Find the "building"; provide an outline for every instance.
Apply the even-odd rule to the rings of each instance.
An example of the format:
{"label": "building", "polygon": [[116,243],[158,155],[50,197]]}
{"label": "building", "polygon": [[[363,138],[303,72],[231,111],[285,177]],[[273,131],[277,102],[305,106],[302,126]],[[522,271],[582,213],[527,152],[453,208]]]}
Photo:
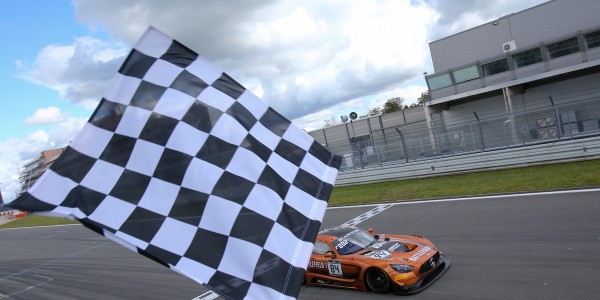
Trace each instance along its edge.
{"label": "building", "polygon": [[21,184],[21,189],[18,195],[28,190],[37,180],[49,167],[59,156],[63,152],[65,148],[58,148],[60,149],[55,149],[43,151],[40,154],[37,158],[25,164],[22,170],[19,175],[19,179]]}
{"label": "building", "polygon": [[600,0],[553,0],[429,43],[434,73],[425,76],[431,99],[418,108],[343,123],[339,125],[308,133],[336,154],[343,156],[341,170],[361,168],[391,162],[396,163],[443,156],[481,152],[589,137],[600,136],[600,17]]}
{"label": "building", "polygon": [[600,109],[600,10],[600,2],[593,0],[554,0],[441,39],[429,44],[435,74],[425,75],[431,98],[426,105],[425,113],[429,124],[438,125],[438,130],[447,133],[464,132],[467,140],[474,143],[473,148],[482,147],[488,148],[530,144],[551,139],[562,139],[597,133],[599,129]]}

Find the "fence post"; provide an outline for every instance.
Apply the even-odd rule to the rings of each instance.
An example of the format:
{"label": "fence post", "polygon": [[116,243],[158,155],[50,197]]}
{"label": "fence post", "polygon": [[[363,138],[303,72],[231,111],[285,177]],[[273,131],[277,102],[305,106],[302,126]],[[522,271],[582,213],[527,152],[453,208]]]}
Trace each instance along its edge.
{"label": "fence post", "polygon": [[403,134],[396,126],[396,131],[400,134],[402,145],[403,150],[406,162],[409,162],[408,155],[407,151],[406,153],[406,148]]}
{"label": "fence post", "polygon": [[385,132],[385,127],[384,129],[382,119],[380,114],[378,117],[378,118],[380,126],[382,133],[385,146],[386,152],[389,152],[388,146],[387,139]]}
{"label": "fence post", "polygon": [[551,105],[554,109],[556,123],[557,133],[557,141],[561,141],[561,134],[562,126],[561,121],[559,118],[558,106],[557,108],[555,105],[553,99],[550,95],[549,98]]}
{"label": "fence post", "polygon": [[473,113],[477,121],[480,135],[482,147],[481,149],[483,153],[485,151],[485,147],[484,140],[481,127],[480,120],[476,112],[474,111]]}

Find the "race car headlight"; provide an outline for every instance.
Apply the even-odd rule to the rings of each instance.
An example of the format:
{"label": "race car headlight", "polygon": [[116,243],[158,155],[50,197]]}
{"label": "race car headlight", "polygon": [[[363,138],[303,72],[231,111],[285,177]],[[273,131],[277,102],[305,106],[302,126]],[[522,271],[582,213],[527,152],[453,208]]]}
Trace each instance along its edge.
{"label": "race car headlight", "polygon": [[396,271],[400,273],[408,273],[413,271],[413,266],[401,264],[391,264],[390,267]]}

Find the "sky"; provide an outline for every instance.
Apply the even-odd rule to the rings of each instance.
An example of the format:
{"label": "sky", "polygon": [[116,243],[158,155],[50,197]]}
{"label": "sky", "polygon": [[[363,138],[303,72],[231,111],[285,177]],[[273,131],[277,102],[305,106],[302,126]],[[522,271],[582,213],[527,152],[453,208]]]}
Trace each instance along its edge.
{"label": "sky", "polygon": [[18,174],[24,164],[36,158],[41,151],[67,146],[88,119],[134,43],[149,26],[153,26],[176,39],[211,61],[306,132],[322,128],[326,120],[338,121],[340,116],[355,112],[361,115],[395,97],[403,97],[405,106],[413,103],[427,89],[423,73],[434,73],[428,43],[545,2],[541,0],[306,0],[234,0],[224,1],[202,0],[72,0],[0,0],[0,36],[2,40],[0,64],[0,188],[5,201],[12,201],[20,189]]}

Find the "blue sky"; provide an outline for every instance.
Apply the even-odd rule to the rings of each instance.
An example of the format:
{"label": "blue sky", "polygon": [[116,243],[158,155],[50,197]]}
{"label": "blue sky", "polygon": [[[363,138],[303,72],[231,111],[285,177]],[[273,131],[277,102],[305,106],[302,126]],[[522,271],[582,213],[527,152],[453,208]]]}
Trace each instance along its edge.
{"label": "blue sky", "polygon": [[[0,11],[0,36],[3,40],[2,55],[0,55],[0,102],[1,106],[0,125],[0,185],[5,201],[10,201],[15,195],[19,185],[17,177],[18,170],[28,161],[34,158],[38,151],[65,146],[70,137],[56,140],[45,133],[54,130],[63,130],[53,121],[35,121],[36,111],[38,119],[45,108],[57,108],[63,118],[69,117],[80,120],[78,124],[88,119],[94,109],[76,104],[61,97],[57,90],[49,86],[35,82],[27,74],[35,65],[38,54],[49,45],[71,45],[76,37],[94,35],[106,37],[106,33],[100,31],[92,32],[85,26],[77,22],[74,16],[75,13],[70,1],[62,0],[51,1],[31,0],[8,1],[4,0],[0,2],[3,7]],[[66,129],[65,134],[71,137],[78,129],[77,125],[70,131]]]}
{"label": "blue sky", "polygon": [[[56,106],[73,116],[84,117],[91,115],[91,110],[71,103],[59,97],[58,93],[48,87],[33,83],[21,77],[17,62],[33,63],[39,51],[50,44],[71,44],[75,37],[89,34],[87,28],[75,21],[73,8],[70,1],[61,0],[51,1],[21,0],[10,2],[10,9],[0,9],[0,34],[4,45],[0,59],[0,103],[2,103],[2,111],[0,141],[17,137],[24,137],[33,131],[43,129],[41,125],[31,126],[25,125],[25,119],[30,116],[38,109],[42,107]],[[7,1],[3,1],[5,6]]]}
{"label": "blue sky", "polygon": [[433,0],[379,0],[375,6],[370,1],[356,0],[255,1],[173,0],[0,0],[0,35],[3,47],[0,57],[0,126],[0,188],[5,200],[12,200],[20,188],[18,173],[25,163],[35,158],[41,151],[65,146],[72,140],[91,114],[132,45],[149,26],[153,26],[175,38],[211,61],[300,127],[308,131],[321,128],[326,120],[339,120],[339,116],[353,111],[361,115],[374,107],[381,107],[388,98],[401,97],[410,105],[426,88],[422,72],[433,73],[428,46],[429,42],[544,2],[540,0],[467,0],[455,1]]}

